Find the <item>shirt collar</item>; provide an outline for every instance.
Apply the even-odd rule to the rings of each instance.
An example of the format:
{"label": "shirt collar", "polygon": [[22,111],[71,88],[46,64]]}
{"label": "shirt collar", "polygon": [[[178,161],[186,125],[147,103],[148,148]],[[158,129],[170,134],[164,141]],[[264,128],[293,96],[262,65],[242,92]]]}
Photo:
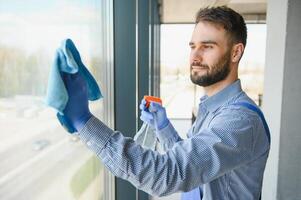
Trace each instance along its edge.
{"label": "shirt collar", "polygon": [[213,112],[220,107],[226,103],[235,96],[239,94],[242,90],[241,85],[241,83],[239,79],[237,80],[225,88],[214,95],[210,97],[206,96],[208,95],[203,96],[200,100],[201,100],[200,106],[204,106],[211,112]]}

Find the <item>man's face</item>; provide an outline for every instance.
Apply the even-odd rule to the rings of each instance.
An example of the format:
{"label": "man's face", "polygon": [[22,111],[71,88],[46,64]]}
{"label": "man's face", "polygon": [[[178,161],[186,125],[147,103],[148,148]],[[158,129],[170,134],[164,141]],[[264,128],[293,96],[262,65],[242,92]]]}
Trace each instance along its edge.
{"label": "man's face", "polygon": [[222,27],[206,22],[199,22],[196,26],[193,32],[190,44],[191,51],[190,56],[190,73],[191,81],[196,84],[202,86],[208,86],[218,82],[225,79],[228,75],[230,71],[230,60],[231,52],[229,46],[229,37],[226,32]]}

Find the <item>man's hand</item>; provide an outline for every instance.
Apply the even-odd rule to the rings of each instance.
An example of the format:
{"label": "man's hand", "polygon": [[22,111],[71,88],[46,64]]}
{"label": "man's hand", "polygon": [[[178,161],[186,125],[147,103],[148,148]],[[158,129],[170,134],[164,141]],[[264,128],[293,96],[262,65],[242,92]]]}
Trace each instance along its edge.
{"label": "man's hand", "polygon": [[88,94],[87,87],[86,83],[81,75],[80,75],[78,71],[77,73],[73,74],[62,73],[62,77],[67,90],[69,99],[68,100],[67,104],[63,112],[64,114],[71,123],[75,128],[78,132],[92,116],[92,115],[89,110],[88,101]]}
{"label": "man's hand", "polygon": [[156,128],[156,130],[160,130],[166,127],[169,123],[169,121],[167,117],[165,108],[160,105],[159,103],[151,102],[149,108],[146,107],[146,102],[143,98],[139,107],[141,111],[141,114],[140,119],[151,126]]}

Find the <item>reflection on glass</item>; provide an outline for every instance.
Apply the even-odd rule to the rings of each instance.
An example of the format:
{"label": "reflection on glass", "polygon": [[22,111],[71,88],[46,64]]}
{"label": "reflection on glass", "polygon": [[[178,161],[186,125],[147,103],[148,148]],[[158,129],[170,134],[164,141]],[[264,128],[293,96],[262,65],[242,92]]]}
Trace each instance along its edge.
{"label": "reflection on glass", "polygon": [[[45,107],[43,102],[46,91],[48,75],[53,59],[55,50],[64,38],[71,38],[78,48],[82,56],[83,61],[100,84],[101,80],[102,64],[105,60],[102,45],[102,35],[106,28],[102,23],[104,16],[101,15],[101,1],[60,0],[44,1],[33,0],[23,1],[12,0],[1,2],[0,13],[0,125],[1,129],[0,136],[1,143],[0,148],[0,199],[11,200],[21,200],[62,199],[66,200],[81,199],[97,200],[103,197],[103,167],[99,162],[74,135],[68,135],[59,124],[55,116],[55,111]],[[91,108],[98,117],[102,118],[102,100],[92,104]]]}

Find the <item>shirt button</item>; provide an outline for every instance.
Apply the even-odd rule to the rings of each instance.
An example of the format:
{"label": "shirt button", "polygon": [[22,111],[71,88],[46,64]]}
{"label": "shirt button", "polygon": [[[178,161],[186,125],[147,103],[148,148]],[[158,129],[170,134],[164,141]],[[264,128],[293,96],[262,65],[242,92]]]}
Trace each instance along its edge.
{"label": "shirt button", "polygon": [[90,142],[89,140],[87,143],[88,146],[91,146],[92,144],[91,140]]}

